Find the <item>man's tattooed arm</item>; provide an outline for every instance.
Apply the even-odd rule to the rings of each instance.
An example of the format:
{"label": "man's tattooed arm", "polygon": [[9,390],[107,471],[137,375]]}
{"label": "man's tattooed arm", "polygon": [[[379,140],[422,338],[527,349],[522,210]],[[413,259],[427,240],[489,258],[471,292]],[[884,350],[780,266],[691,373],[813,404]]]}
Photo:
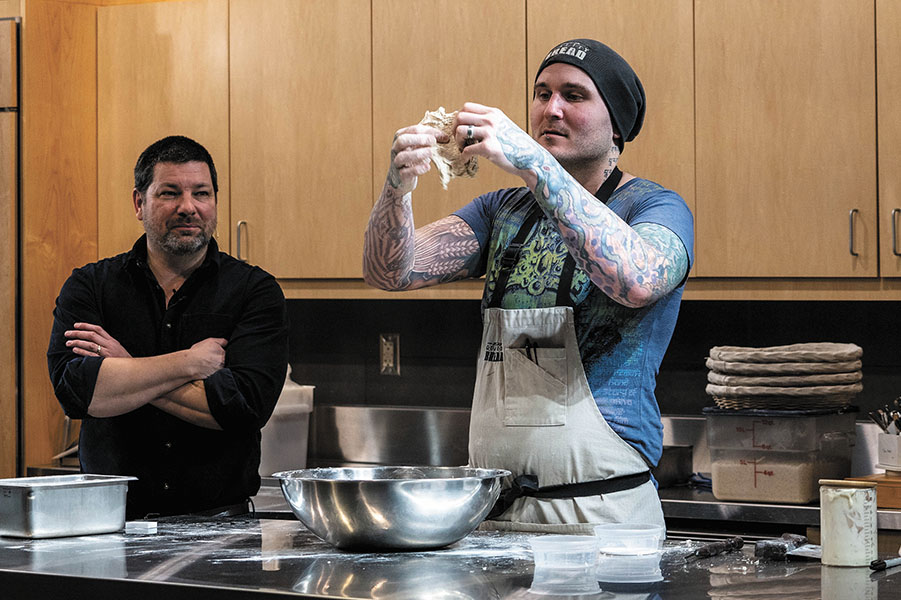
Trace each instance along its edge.
{"label": "man's tattooed arm", "polygon": [[580,185],[549,153],[510,121],[506,120],[497,127],[497,137],[505,156],[515,168],[530,173],[524,179],[531,185],[532,175],[537,179],[532,190],[544,211],[555,220],[569,250],[578,264],[589,276],[594,284],[615,301],[630,307],[646,306],[676,288],[683,281],[688,269],[688,254],[681,240],[668,228],[655,224],[641,224],[631,227]]}
{"label": "man's tattooed arm", "polygon": [[366,284],[385,290],[411,290],[465,278],[471,275],[478,266],[480,249],[476,236],[467,223],[458,217],[452,215],[414,231],[410,192],[403,194],[396,185],[390,174],[382,193],[371,214],[364,241],[363,273]]}

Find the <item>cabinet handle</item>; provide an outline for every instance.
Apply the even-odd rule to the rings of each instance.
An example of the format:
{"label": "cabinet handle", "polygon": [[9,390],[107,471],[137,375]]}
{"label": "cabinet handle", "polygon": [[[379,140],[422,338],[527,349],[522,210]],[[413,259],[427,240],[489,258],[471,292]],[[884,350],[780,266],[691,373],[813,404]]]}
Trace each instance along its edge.
{"label": "cabinet handle", "polygon": [[241,243],[242,237],[241,233],[247,229],[247,221],[243,220],[237,221],[236,230],[236,258],[244,262],[248,262],[246,258],[242,257],[242,248]]}
{"label": "cabinet handle", "polygon": [[852,256],[860,256],[854,249],[855,245],[854,240],[854,232],[855,214],[859,212],[859,210],[855,208],[850,210],[849,215],[849,251]]}
{"label": "cabinet handle", "polygon": [[896,217],[897,213],[901,212],[901,209],[896,208],[891,211],[891,220],[892,242],[892,250],[893,254],[897,256],[901,256],[901,252],[898,251],[897,241],[897,219]]}

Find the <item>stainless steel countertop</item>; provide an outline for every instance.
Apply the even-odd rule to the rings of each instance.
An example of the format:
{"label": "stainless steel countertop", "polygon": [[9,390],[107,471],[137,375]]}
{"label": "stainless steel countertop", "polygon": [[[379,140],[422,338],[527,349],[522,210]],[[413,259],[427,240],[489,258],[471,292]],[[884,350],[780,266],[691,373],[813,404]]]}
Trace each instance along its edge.
{"label": "stainless steel countertop", "polygon": [[[532,534],[477,531],[447,548],[431,551],[395,553],[352,553],[339,551],[317,539],[295,519],[257,519],[248,516],[225,519],[168,518],[159,520],[158,533],[149,535],[112,534],[43,540],[0,539],[0,584],[6,597],[48,597],[83,598],[126,597],[130,599],[269,598],[290,596],[312,598],[496,600],[566,598],[570,596],[537,595],[530,590],[534,569],[530,543]],[[649,584],[617,585],[602,583],[599,593],[577,597],[583,600],[691,600],[733,597],[845,600],[860,598],[887,600],[901,598],[901,568],[873,574],[868,568],[823,567],[817,562],[764,561],[754,557],[752,544],[739,551],[704,559],[686,561],[685,555],[700,543],[667,540],[661,564],[664,581]]]}
{"label": "stainless steel countertop", "polygon": [[[787,524],[818,528],[820,511],[818,504],[800,505],[756,503],[717,500],[711,492],[698,490],[687,487],[674,487],[660,490],[661,502],[665,518],[706,521],[711,522]],[[254,502],[256,510],[261,513],[290,514],[290,509],[281,493],[277,480],[266,478]],[[887,509],[877,509],[877,525],[879,529],[901,531],[901,510]]]}

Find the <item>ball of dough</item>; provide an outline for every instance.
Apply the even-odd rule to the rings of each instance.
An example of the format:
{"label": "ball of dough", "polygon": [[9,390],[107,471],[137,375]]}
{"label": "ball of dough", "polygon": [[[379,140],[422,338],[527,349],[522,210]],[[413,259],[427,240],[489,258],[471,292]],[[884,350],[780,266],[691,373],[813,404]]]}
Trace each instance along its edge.
{"label": "ball of dough", "polygon": [[478,165],[476,157],[472,157],[467,160],[463,157],[454,137],[453,124],[457,111],[446,113],[444,107],[440,107],[436,111],[426,111],[425,115],[420,124],[433,127],[442,131],[450,136],[450,140],[445,143],[438,143],[432,150],[431,157],[439,173],[439,179],[444,189],[447,189],[448,182],[455,177],[474,177],[478,170]]}

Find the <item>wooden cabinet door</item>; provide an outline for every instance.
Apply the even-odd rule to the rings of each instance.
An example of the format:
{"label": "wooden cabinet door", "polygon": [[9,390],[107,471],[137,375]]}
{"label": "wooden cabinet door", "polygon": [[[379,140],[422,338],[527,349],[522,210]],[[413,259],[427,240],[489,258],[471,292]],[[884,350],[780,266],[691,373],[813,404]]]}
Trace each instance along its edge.
{"label": "wooden cabinet door", "polygon": [[[17,129],[18,113],[14,111],[0,111],[0,363],[3,367],[0,371],[0,478],[16,477],[16,452],[18,440],[18,373],[16,292],[17,288],[18,228],[17,212],[18,206],[18,170]],[[11,108],[17,106],[16,55],[16,23],[12,21],[0,21],[0,108]]]}
{"label": "wooden cabinet door", "polygon": [[97,95],[98,99],[98,249],[100,258],[127,251],[143,232],[142,224],[136,219],[132,199],[134,166],[140,153],[153,142],[168,135],[185,135],[204,145],[212,156],[217,169],[219,186],[218,203],[219,227],[216,237],[224,251],[229,247],[228,38],[228,0],[191,0],[184,2],[167,2],[103,7],[98,9]]}
{"label": "wooden cabinet door", "polygon": [[623,56],[636,72],[646,92],[647,108],[642,129],[634,141],[626,144],[620,163],[623,170],[658,183],[679,193],[694,212],[695,163],[694,152],[693,33],[692,0],[663,0],[647,3],[623,0],[530,0],[528,6],[528,78],[530,89],[540,63],[549,50],[562,41],[575,38],[591,38],[606,44]]}
{"label": "wooden cabinet door", "polygon": [[371,150],[372,146],[370,7],[369,0],[231,0],[231,70],[232,226],[245,222],[240,235],[241,256],[280,278],[349,278],[362,276],[362,236],[372,204]]}
{"label": "wooden cabinet door", "polygon": [[[520,127],[527,128],[529,87],[526,83],[525,40],[525,0],[430,0],[424,3],[405,0],[374,0],[372,36],[373,52],[373,200],[381,193],[389,164],[389,155],[394,134],[400,128],[418,123],[427,111],[443,106],[448,112],[457,110],[467,101],[498,107]],[[413,212],[417,228],[446,216],[479,195],[499,188],[521,186],[523,180],[507,174],[486,161],[480,160],[478,173],[474,179],[454,178],[445,190],[440,186],[436,168],[420,178],[413,194]],[[355,246],[359,254],[362,250],[362,236]]]}
{"label": "wooden cabinet door", "polygon": [[874,3],[869,0],[695,0],[697,212],[696,275],[714,277],[870,277],[877,276],[876,160]]}
{"label": "wooden cabinet door", "polygon": [[896,0],[876,0],[876,36],[878,124],[879,197],[880,252],[880,274],[884,277],[901,277],[901,34],[901,3]]}

